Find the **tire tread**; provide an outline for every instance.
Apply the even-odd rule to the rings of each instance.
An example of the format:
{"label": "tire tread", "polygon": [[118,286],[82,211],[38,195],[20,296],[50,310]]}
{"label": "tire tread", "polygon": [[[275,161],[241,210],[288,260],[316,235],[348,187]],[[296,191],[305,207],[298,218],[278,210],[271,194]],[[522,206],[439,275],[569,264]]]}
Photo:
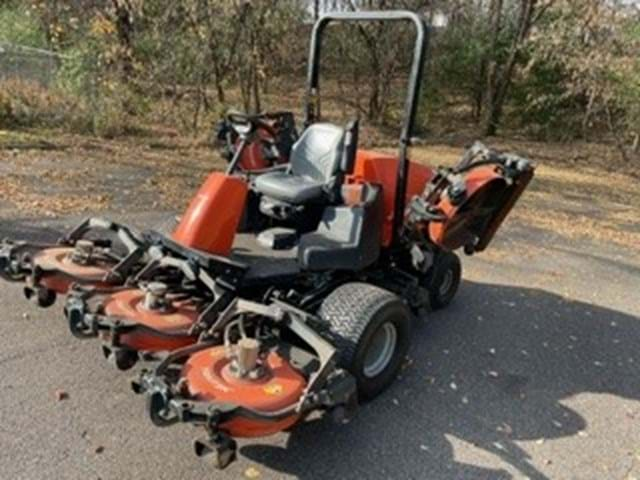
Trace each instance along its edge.
{"label": "tire tread", "polygon": [[349,366],[355,357],[359,339],[361,338],[365,331],[373,314],[387,302],[402,302],[395,294],[371,284],[354,282],[343,285],[332,292],[324,301],[320,310],[320,317],[329,322],[331,329],[329,335],[332,342],[338,351],[341,366]]}

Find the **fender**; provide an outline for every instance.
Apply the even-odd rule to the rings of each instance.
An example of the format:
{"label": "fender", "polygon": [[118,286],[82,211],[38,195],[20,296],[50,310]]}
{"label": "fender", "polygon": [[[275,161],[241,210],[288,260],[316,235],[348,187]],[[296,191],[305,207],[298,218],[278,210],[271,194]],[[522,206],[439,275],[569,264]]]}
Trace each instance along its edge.
{"label": "fender", "polygon": [[237,229],[244,211],[248,190],[248,186],[244,179],[216,172],[210,175],[192,200],[172,235],[172,239],[183,246],[213,254],[226,256],[230,253]]}

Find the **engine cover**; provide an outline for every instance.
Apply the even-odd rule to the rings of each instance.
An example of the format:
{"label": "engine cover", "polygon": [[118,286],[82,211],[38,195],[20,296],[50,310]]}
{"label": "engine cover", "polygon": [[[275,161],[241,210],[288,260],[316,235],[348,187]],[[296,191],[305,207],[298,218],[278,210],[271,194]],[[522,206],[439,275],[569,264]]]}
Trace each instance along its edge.
{"label": "engine cover", "polygon": [[[239,378],[231,371],[230,361],[225,355],[225,348],[221,346],[203,350],[192,355],[185,364],[182,373],[187,382],[189,393],[198,400],[228,403],[266,413],[275,412],[296,403],[302,395],[306,385],[305,379],[283,358],[274,352],[270,352],[266,358],[265,373],[259,378],[254,380]],[[281,420],[268,422],[240,417],[235,418],[220,426],[234,437],[255,437],[273,434],[292,426],[298,419],[297,413]]]}
{"label": "engine cover", "polygon": [[185,302],[173,302],[168,310],[150,310],[145,305],[145,292],[139,289],[130,289],[114,293],[104,303],[104,310],[106,315],[131,321],[138,324],[142,327],[120,335],[118,341],[120,345],[134,350],[154,352],[161,351],[171,351],[195,343],[198,337],[188,335],[187,331],[198,318],[198,313],[192,304]]}

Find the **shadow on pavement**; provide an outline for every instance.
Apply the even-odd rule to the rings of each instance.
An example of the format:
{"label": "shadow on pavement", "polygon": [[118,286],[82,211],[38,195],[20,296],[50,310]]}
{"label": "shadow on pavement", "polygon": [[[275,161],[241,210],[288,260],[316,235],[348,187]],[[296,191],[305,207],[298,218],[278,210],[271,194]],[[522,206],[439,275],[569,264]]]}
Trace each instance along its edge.
{"label": "shadow on pavement", "polygon": [[543,290],[465,282],[455,302],[445,311],[432,314],[430,321],[417,324],[409,366],[395,385],[378,399],[363,407],[351,424],[340,427],[325,419],[307,422],[292,431],[285,447],[266,445],[248,445],[242,448],[242,454],[271,468],[302,478],[420,478],[439,479],[512,478],[506,470],[486,468],[455,460],[451,437],[475,445],[480,458],[497,457],[531,479],[546,478],[530,461],[527,453],[514,442],[574,436],[587,426],[587,420],[560,402],[569,397],[583,393],[606,393],[626,398],[640,399],[640,359],[636,358],[640,337],[640,318],[589,304],[571,301]]}

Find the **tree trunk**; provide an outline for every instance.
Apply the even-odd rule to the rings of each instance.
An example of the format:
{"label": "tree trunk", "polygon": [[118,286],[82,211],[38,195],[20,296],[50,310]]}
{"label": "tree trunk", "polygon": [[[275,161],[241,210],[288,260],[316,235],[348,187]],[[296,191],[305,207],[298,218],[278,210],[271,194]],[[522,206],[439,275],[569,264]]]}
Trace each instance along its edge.
{"label": "tree trunk", "polygon": [[607,125],[611,135],[612,135],[615,144],[623,160],[628,163],[631,161],[625,147],[623,140],[621,139],[611,111],[611,108],[608,101],[607,101],[604,106],[607,121]]}
{"label": "tree trunk", "polygon": [[[485,118],[483,132],[485,136],[492,136],[496,134],[502,116],[504,105],[511,83],[520,50],[527,39],[532,25],[537,0],[523,0],[518,21],[518,32],[512,40],[506,60],[502,66],[499,65],[494,53],[488,67]],[[492,13],[492,29],[494,25],[500,26],[501,9]],[[496,48],[499,35],[499,31],[494,31],[493,43],[492,48]],[[502,8],[502,0],[493,0],[491,5]]]}
{"label": "tree trunk", "polygon": [[473,86],[472,97],[472,117],[475,122],[479,122],[482,118],[484,102],[485,102],[484,93],[484,88],[483,79],[485,79],[487,70],[486,59],[482,59],[479,64],[478,71],[475,83]]}
{"label": "tree trunk", "polygon": [[222,72],[223,71],[219,64],[219,59],[215,58],[214,61],[214,87],[215,85],[217,99],[220,104],[224,104],[226,100],[226,95],[224,87],[224,76]]}
{"label": "tree trunk", "polygon": [[120,55],[120,62],[122,70],[122,74],[123,80],[127,81],[132,77],[134,72],[133,63],[133,56],[132,39],[134,31],[132,6],[128,0],[112,0],[113,11],[115,20],[116,31],[121,50]]}
{"label": "tree trunk", "polygon": [[588,133],[589,125],[591,118],[596,97],[596,93],[593,91],[589,92],[589,97],[582,121],[582,136],[584,141],[588,141]]}
{"label": "tree trunk", "polygon": [[485,68],[486,74],[486,78],[484,98],[484,112],[483,133],[487,136],[495,135],[499,118],[496,102],[496,94],[498,79],[498,66],[497,53],[502,25],[502,20],[503,0],[492,0],[489,6],[491,35],[490,50],[487,55]]}
{"label": "tree trunk", "polygon": [[256,64],[253,68],[252,88],[252,92],[254,108],[253,113],[258,114],[261,112],[261,103],[260,86],[258,70],[258,66]]}
{"label": "tree trunk", "polygon": [[222,81],[216,74],[215,79],[215,85],[218,102],[221,104],[224,104],[226,100],[226,97]]}

